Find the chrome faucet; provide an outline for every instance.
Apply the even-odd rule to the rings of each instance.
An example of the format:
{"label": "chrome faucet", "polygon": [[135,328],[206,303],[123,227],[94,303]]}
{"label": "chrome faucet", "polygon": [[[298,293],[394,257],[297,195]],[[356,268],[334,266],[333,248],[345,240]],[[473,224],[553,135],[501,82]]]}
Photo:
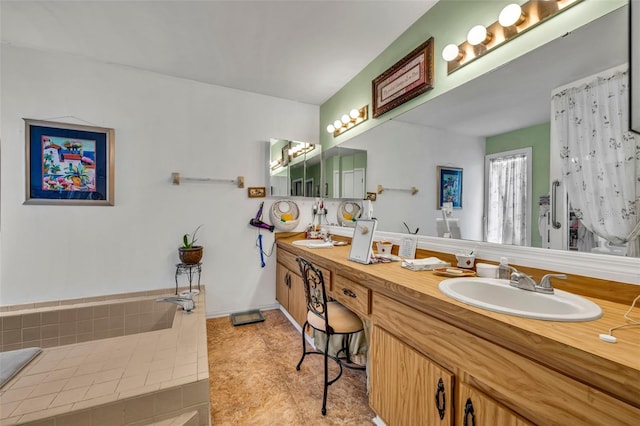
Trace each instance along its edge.
{"label": "chrome faucet", "polygon": [[190,297],[161,297],[155,300],[158,302],[168,302],[176,304],[182,307],[183,311],[186,313],[191,313],[192,310],[195,309],[195,304],[194,300]]}
{"label": "chrome faucet", "polygon": [[539,292],[547,294],[553,294],[554,290],[551,284],[551,278],[557,278],[568,279],[565,274],[545,274],[539,284],[530,276],[524,273],[517,271],[514,267],[514,271],[511,275],[510,285],[517,288],[529,291]]}
{"label": "chrome faucet", "polygon": [[567,279],[567,276],[564,274],[546,274],[542,278],[538,287],[536,291],[538,291],[549,294],[553,294],[554,292],[553,286],[551,284],[551,278],[556,278]]}

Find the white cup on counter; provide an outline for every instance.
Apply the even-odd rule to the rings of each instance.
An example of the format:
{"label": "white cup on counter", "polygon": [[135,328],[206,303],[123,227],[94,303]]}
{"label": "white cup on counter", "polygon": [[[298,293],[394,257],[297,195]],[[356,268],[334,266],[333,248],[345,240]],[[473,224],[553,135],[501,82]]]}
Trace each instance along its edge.
{"label": "white cup on counter", "polygon": [[384,241],[380,241],[376,243],[378,254],[389,255],[390,255],[393,247],[393,243]]}
{"label": "white cup on counter", "polygon": [[476,263],[476,273],[478,277],[491,278],[498,278],[498,266],[496,265],[484,263]]}
{"label": "white cup on counter", "polygon": [[470,269],[474,267],[475,260],[475,256],[471,255],[466,255],[456,254],[457,264],[458,267],[461,268]]}

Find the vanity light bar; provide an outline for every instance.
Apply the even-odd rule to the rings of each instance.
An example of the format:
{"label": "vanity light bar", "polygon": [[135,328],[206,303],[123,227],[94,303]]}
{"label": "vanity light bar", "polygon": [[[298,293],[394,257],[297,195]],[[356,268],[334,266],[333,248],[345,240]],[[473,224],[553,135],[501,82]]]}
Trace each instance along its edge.
{"label": "vanity light bar", "polygon": [[311,151],[315,148],[315,144],[305,143],[298,143],[294,146],[289,145],[291,146],[290,147],[288,151],[288,155],[293,158],[295,158],[303,154],[305,154]]}
{"label": "vanity light bar", "polygon": [[296,158],[302,155],[314,150],[316,146],[315,144],[305,143],[298,142],[294,147],[291,142],[290,142],[286,150],[287,156],[286,162],[282,158],[274,160],[269,163],[272,171],[284,166],[292,159]]}
{"label": "vanity light bar", "polygon": [[447,72],[450,74],[460,68],[510,40],[527,31],[583,0],[530,0],[521,5],[514,3],[508,5],[501,10],[498,20],[487,27],[480,25],[476,25],[469,31],[467,40],[458,45],[452,44],[445,46],[442,52],[442,57],[448,63]]}
{"label": "vanity light bar", "polygon": [[368,104],[358,109],[353,109],[347,114],[343,114],[341,118],[336,120],[331,124],[327,125],[326,129],[328,133],[333,133],[333,136],[336,137],[342,133],[352,128],[368,119]]}

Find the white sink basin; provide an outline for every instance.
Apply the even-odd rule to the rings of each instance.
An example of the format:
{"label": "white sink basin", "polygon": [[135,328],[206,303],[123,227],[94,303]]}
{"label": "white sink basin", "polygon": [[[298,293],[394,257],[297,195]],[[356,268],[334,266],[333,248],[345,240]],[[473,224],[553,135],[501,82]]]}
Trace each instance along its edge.
{"label": "white sink basin", "polygon": [[453,278],[441,281],[438,288],[446,295],[465,304],[496,312],[528,318],[553,321],[565,321],[574,322],[595,320],[602,316],[602,310],[598,305],[580,296],[556,289],[554,294],[544,294],[511,287],[508,280],[504,280],[485,278]]}

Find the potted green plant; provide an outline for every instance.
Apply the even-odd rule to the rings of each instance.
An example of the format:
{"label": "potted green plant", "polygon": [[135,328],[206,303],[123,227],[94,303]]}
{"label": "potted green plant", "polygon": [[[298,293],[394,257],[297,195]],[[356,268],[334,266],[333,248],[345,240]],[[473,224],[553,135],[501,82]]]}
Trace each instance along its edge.
{"label": "potted green plant", "polygon": [[69,167],[65,171],[65,178],[73,182],[73,185],[78,188],[84,187],[91,181],[91,177],[86,167],[85,167],[80,163],[75,166],[69,163]]}
{"label": "potted green plant", "polygon": [[203,225],[199,225],[191,234],[184,234],[181,247],[179,247],[179,257],[182,263],[187,264],[195,264],[199,263],[202,257],[203,251],[203,246],[195,246],[197,232]]}

